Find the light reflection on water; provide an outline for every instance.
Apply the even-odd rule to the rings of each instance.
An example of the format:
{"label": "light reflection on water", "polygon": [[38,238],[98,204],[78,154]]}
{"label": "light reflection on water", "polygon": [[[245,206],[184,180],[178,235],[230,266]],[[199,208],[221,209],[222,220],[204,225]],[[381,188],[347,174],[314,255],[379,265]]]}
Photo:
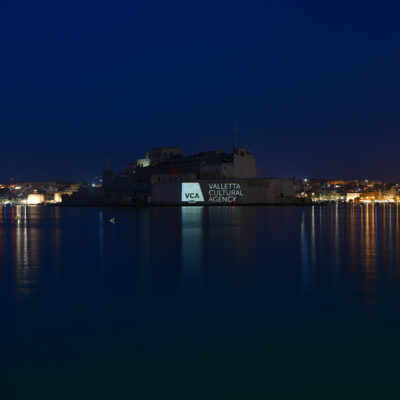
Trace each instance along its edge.
{"label": "light reflection on water", "polygon": [[[244,263],[249,269],[256,262],[255,257],[262,247],[273,256],[278,256],[268,242],[263,242],[262,234],[267,239],[274,230],[283,236],[285,229],[291,230],[298,224],[298,235],[290,238],[289,246],[295,263],[297,253],[302,286],[307,297],[312,294],[312,288],[319,284],[316,280],[317,272],[323,268],[330,270],[333,283],[338,276],[342,279],[347,273],[351,291],[364,291],[365,303],[372,304],[377,302],[376,294],[378,274],[389,274],[397,279],[399,275],[400,247],[399,206],[389,205],[316,206],[301,208],[277,208],[280,216],[268,217],[273,209],[231,208],[182,207],[176,216],[181,218],[172,223],[180,225],[180,232],[171,233],[166,244],[181,252],[182,284],[188,297],[196,297],[201,290],[207,263],[212,258],[222,263],[224,258],[233,275],[242,274]],[[18,301],[24,301],[40,289],[41,259],[50,257],[55,280],[61,279],[61,269],[65,261],[62,250],[64,209],[19,206],[13,207],[0,207],[0,261],[2,266],[12,267],[14,278],[13,283]],[[140,260],[141,280],[151,282],[155,246],[160,238],[152,231],[156,223],[154,211],[146,209],[138,213],[139,241],[133,244],[135,254]],[[113,240],[117,240],[119,226],[110,224],[104,211],[99,211],[97,224],[98,270],[100,275],[106,273],[107,264],[105,247]],[[68,240],[72,240],[73,232],[68,229]],[[285,213],[291,214],[290,219],[284,218]],[[8,285],[12,282],[3,281]]]}
{"label": "light reflection on water", "polygon": [[189,301],[198,295],[202,284],[203,244],[203,215],[204,207],[181,207],[182,218],[181,222],[182,252],[182,272],[183,286]]}
{"label": "light reflection on water", "polygon": [[[316,365],[321,365],[320,353],[329,358],[337,372],[347,363],[360,370],[366,360],[345,341],[359,342],[360,332],[369,334],[369,350],[378,347],[378,336],[370,327],[394,334],[400,325],[400,230],[398,205],[372,205],[289,207],[189,207],[121,209],[37,207],[0,207],[0,306],[8,310],[3,323],[14,328],[6,342],[16,349],[7,359],[15,368],[15,378],[22,374],[35,387],[35,376],[30,368],[21,365],[35,366],[44,377],[52,371],[52,366],[66,363],[67,377],[75,367],[77,359],[85,365],[86,371],[76,373],[84,382],[88,374],[94,381],[100,372],[94,364],[104,359],[103,370],[113,364],[116,381],[128,371],[133,376],[140,376],[147,391],[152,386],[144,377],[153,377],[155,373],[164,386],[175,378],[162,371],[171,369],[171,375],[190,377],[208,373],[216,375],[220,371],[250,384],[243,366],[253,366],[261,371],[271,359],[271,377],[279,363],[294,380],[303,370],[318,374],[318,368],[305,363],[292,367],[293,359],[306,360],[311,356]],[[330,347],[341,334],[347,338],[339,344],[340,364]],[[49,345],[60,358],[50,358]],[[97,394],[107,391],[102,385]],[[241,357],[242,361],[236,365],[234,360]],[[391,351],[396,354],[397,348],[392,346]]]}
{"label": "light reflection on water", "polygon": [[[398,283],[399,269],[394,267],[400,265],[399,218],[399,210],[398,205],[365,205],[314,207],[310,210],[306,208],[302,211],[301,223],[299,228],[301,245],[301,260],[303,281],[306,288],[311,284],[313,267],[328,268],[332,264],[332,283],[336,280],[335,276],[339,275],[341,280],[338,284],[343,284],[344,273],[348,271],[350,288],[353,292],[363,291],[365,304],[377,304],[377,282],[380,278],[385,282],[389,279],[394,279],[389,283],[398,290]],[[319,209],[318,218],[317,222],[315,209]],[[304,289],[307,294],[310,289]],[[317,256],[315,250],[318,246]],[[330,243],[329,236],[333,239]],[[320,243],[315,243],[317,238]],[[392,275],[395,268],[395,276]],[[328,251],[330,256],[326,257]]]}

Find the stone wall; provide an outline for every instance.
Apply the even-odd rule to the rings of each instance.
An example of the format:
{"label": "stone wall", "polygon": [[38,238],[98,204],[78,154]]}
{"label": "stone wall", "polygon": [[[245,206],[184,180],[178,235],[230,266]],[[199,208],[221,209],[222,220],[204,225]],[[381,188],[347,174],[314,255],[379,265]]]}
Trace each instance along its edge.
{"label": "stone wall", "polygon": [[295,185],[293,181],[289,179],[249,179],[243,180],[238,179],[234,180],[200,180],[193,182],[154,183],[152,187],[152,194],[150,199],[152,204],[169,204],[198,205],[203,204],[207,205],[242,204],[291,204],[295,203]]}

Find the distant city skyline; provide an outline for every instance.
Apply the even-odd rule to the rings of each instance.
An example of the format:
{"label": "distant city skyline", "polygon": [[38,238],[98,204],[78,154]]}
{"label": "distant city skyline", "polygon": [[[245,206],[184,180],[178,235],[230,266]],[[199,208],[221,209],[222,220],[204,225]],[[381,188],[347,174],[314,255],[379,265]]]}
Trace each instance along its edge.
{"label": "distant city skyline", "polygon": [[44,4],[23,1],[4,3],[0,17],[0,31],[2,38],[2,61],[0,65],[0,133],[2,153],[0,159],[0,181],[7,182],[12,176],[17,180],[90,180],[101,173],[108,156],[113,169],[121,169],[153,147],[175,146],[190,154],[222,147],[229,152],[236,142],[233,131],[236,120],[239,128],[238,145],[249,147],[256,157],[260,176],[271,177],[365,178],[389,181],[400,180],[400,164],[397,153],[400,142],[400,81],[397,74],[400,69],[400,28],[398,22],[400,4],[392,2],[345,2],[332,5],[322,2],[255,2],[248,4],[238,1],[204,2],[197,4],[182,2],[123,3],[91,2],[65,5],[52,2]]}

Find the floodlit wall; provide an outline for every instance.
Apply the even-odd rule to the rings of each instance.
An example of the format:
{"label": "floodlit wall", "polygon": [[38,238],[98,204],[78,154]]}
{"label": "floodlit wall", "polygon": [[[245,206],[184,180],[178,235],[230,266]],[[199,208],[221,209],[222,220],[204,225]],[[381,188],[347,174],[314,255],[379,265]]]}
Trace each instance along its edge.
{"label": "floodlit wall", "polygon": [[360,193],[347,193],[346,196],[346,202],[354,201],[355,199],[359,199],[360,197]]}
{"label": "floodlit wall", "polygon": [[290,204],[295,202],[295,186],[293,180],[275,179],[255,179],[253,180],[203,180],[192,182],[176,182],[168,183],[164,182],[154,183],[152,189],[151,203],[156,204],[210,205],[236,204],[240,205],[251,204]]}
{"label": "floodlit wall", "polygon": [[27,198],[27,199],[26,203],[30,205],[35,205],[40,204],[44,202],[44,195],[40,194],[29,194]]}

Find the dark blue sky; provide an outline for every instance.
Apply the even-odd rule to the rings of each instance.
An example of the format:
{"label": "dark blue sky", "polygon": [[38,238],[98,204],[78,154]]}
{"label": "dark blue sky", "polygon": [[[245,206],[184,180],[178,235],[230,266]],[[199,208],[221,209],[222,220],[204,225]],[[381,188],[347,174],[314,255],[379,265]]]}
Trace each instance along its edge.
{"label": "dark blue sky", "polygon": [[121,168],[155,146],[180,146],[186,154],[221,147],[228,151],[232,149],[234,120],[239,121],[239,144],[252,147],[262,176],[364,177],[400,180],[400,161],[398,155],[400,140],[400,4],[396,2],[368,1],[127,1],[90,2],[2,0],[0,7],[0,137],[1,142],[0,180],[17,179],[90,179],[102,170],[106,157],[110,157],[113,168]]}

